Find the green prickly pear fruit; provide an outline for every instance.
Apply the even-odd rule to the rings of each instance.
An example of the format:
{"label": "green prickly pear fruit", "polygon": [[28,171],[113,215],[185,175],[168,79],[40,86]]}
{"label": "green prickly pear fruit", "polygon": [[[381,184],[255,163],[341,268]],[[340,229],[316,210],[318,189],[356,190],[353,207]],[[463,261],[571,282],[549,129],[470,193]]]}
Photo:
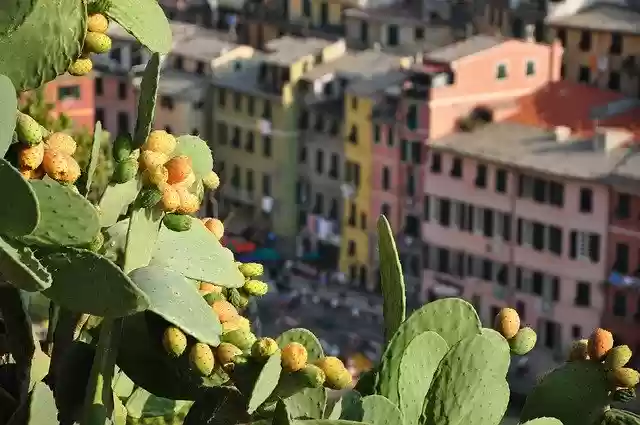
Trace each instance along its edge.
{"label": "green prickly pear fruit", "polygon": [[277,342],[273,339],[268,337],[264,337],[255,341],[251,349],[251,353],[254,358],[259,359],[265,359],[273,355],[279,348]]}
{"label": "green prickly pear fruit", "polygon": [[227,322],[234,319],[238,317],[239,315],[237,310],[232,303],[223,300],[219,300],[210,305],[218,317],[221,323]]}
{"label": "green prickly pear fruit", "polygon": [[43,138],[41,127],[35,119],[28,115],[18,111],[17,115],[16,128],[15,130],[19,141],[30,146],[34,146],[42,142]]}
{"label": "green prickly pear fruit", "polygon": [[238,309],[241,310],[247,307],[249,301],[248,297],[243,294],[235,288],[233,288],[228,291],[228,301]]}
{"label": "green prickly pear fruit", "polygon": [[108,52],[112,46],[112,41],[110,37],[105,34],[97,32],[90,32],[90,31],[86,34],[84,46],[84,51],[88,53],[93,53],[100,54]]}
{"label": "green prickly pear fruit", "polygon": [[87,249],[90,251],[94,252],[98,252],[102,247],[104,243],[105,239],[103,234],[100,230],[94,237],[91,242],[87,245]]}
{"label": "green prickly pear fruit", "polygon": [[319,367],[326,375],[325,386],[331,389],[341,390],[350,386],[352,382],[352,377],[348,370],[345,367],[342,361],[336,357],[331,356],[327,357],[324,357],[315,362],[315,365]]}
{"label": "green prickly pear fruit", "polygon": [[244,351],[250,349],[256,340],[255,335],[249,331],[241,329],[237,329],[223,334],[222,337],[223,342],[227,342],[234,345]]}
{"label": "green prickly pear fruit", "polygon": [[619,388],[614,392],[613,396],[613,400],[616,402],[620,402],[624,403],[628,402],[632,400],[636,397],[636,393],[635,388]]}
{"label": "green prickly pear fruit", "polygon": [[220,180],[218,175],[214,171],[210,171],[203,179],[203,183],[206,188],[210,190],[214,190],[218,188],[220,184]]}
{"label": "green prickly pear fruit", "polygon": [[226,301],[223,294],[221,293],[215,292],[211,292],[209,293],[208,293],[203,297],[207,304],[211,306],[214,303],[218,301]]}
{"label": "green prickly pear fruit", "polygon": [[206,344],[199,342],[192,346],[189,352],[189,362],[194,369],[203,376],[209,376],[213,371],[215,364],[214,356],[210,347]]}
{"label": "green prickly pear fruit", "polygon": [[175,213],[167,213],[163,218],[163,224],[170,230],[177,232],[181,232],[186,231],[190,229],[192,224],[192,217],[188,215],[179,214]]}
{"label": "green prickly pear fruit", "polygon": [[138,196],[137,204],[142,208],[151,208],[158,204],[162,198],[162,192],[156,187],[144,187],[140,192]]}
{"label": "green prickly pear fruit", "polygon": [[640,373],[634,369],[628,368],[622,368],[614,369],[607,372],[607,378],[612,387],[617,388],[621,387],[624,388],[633,388],[637,386],[640,381]]}
{"label": "green prickly pear fruit", "polygon": [[222,323],[223,333],[227,333],[236,330],[242,330],[248,332],[251,330],[251,325],[248,319],[242,316],[239,316],[235,318],[226,322]]}
{"label": "green prickly pear fruit", "polygon": [[264,272],[264,268],[262,264],[256,263],[243,263],[239,265],[240,272],[247,278],[252,278],[261,276]]}
{"label": "green prickly pear fruit", "polygon": [[236,356],[242,355],[242,350],[236,346],[230,343],[222,342],[216,349],[216,355],[220,364],[224,365],[233,362]]}
{"label": "green prickly pear fruit", "polygon": [[163,346],[167,353],[171,356],[176,358],[182,355],[186,349],[187,345],[187,337],[178,327],[170,326],[165,329],[162,340]]}
{"label": "green prickly pear fruit", "polygon": [[574,361],[587,360],[589,359],[588,348],[588,339],[582,339],[573,342],[572,346],[569,353],[568,361]]}
{"label": "green prickly pear fruit", "polygon": [[117,136],[113,144],[113,150],[112,148],[113,157],[116,162],[120,162],[125,160],[129,158],[132,152],[132,140],[130,134],[122,134]]}
{"label": "green prickly pear fruit", "polygon": [[626,345],[621,345],[612,348],[607,354],[604,361],[604,365],[606,370],[611,370],[621,368],[625,366],[630,360],[632,356],[632,352],[630,348]]}
{"label": "green prickly pear fruit", "polygon": [[610,332],[606,330],[601,328],[597,328],[591,335],[588,340],[588,349],[589,357],[594,360],[601,361],[606,355],[613,347],[613,336]]}
{"label": "green prickly pear fruit", "polygon": [[250,295],[255,296],[261,296],[265,295],[268,291],[268,284],[258,280],[250,279],[245,282],[243,287],[243,291]]}
{"label": "green prickly pear fruit", "polygon": [[509,308],[502,308],[496,316],[494,322],[494,329],[504,336],[508,340],[514,337],[520,328],[520,319],[519,315],[515,309]]}
{"label": "green prickly pear fruit", "polygon": [[319,367],[312,364],[308,364],[299,372],[303,376],[306,386],[312,388],[318,388],[323,386],[326,380],[326,375],[324,371]]}
{"label": "green prickly pear fruit", "polygon": [[537,335],[533,329],[529,327],[525,327],[520,329],[512,339],[508,340],[512,353],[518,355],[525,355],[531,351],[534,347],[536,343],[537,339]]}
{"label": "green prickly pear fruit", "polygon": [[306,349],[301,343],[292,342],[283,347],[281,357],[281,361],[283,369],[290,372],[295,372],[301,370],[307,364],[308,354]]}
{"label": "green prickly pear fruit", "polygon": [[138,171],[138,161],[131,159],[127,159],[116,164],[112,178],[114,182],[119,183],[125,183],[133,179],[136,175]]}

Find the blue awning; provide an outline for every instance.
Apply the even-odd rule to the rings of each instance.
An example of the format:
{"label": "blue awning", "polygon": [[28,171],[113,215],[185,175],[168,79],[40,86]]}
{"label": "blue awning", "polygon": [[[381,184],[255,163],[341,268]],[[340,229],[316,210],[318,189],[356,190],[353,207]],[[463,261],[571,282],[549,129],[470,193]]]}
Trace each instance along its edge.
{"label": "blue awning", "polygon": [[615,286],[640,286],[640,280],[636,277],[625,275],[615,272],[611,272],[608,279],[609,283]]}

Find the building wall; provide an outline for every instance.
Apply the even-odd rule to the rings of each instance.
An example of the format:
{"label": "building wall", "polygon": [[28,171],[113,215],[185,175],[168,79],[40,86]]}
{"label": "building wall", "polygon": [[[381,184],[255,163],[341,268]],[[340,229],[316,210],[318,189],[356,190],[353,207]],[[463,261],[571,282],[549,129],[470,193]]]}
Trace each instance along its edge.
{"label": "building wall", "polygon": [[163,107],[160,103],[156,106],[155,117],[153,125],[155,129],[165,129],[173,134],[180,135],[190,134],[199,135],[203,135],[205,130],[205,111],[203,107],[199,107],[192,102],[173,98],[173,108]]}
{"label": "building wall", "polygon": [[[398,29],[398,45],[411,45],[428,39],[428,29],[425,33],[425,39],[416,38],[416,29],[425,28],[421,21],[409,22],[392,22],[348,16],[345,19],[345,35],[346,39],[350,45],[361,47],[372,47],[375,43],[379,43],[381,47],[390,46],[388,34],[390,25],[395,25]],[[366,23],[367,29],[367,36],[365,40],[362,39],[361,30],[363,23]]]}
{"label": "building wall", "polygon": [[93,75],[89,75],[82,77],[75,77],[65,74],[50,82],[44,86],[44,96],[46,100],[54,105],[52,112],[56,114],[65,113],[72,121],[76,128],[85,128],[89,131],[93,131],[95,123],[94,116],[94,103],[95,101]]}
{"label": "building wall", "polygon": [[[111,75],[103,74],[96,77],[95,103],[96,121],[101,120],[103,127],[116,136],[122,131],[132,132],[134,128],[136,115],[137,103],[137,95],[135,89],[127,76]],[[102,82],[102,91],[99,90],[99,82],[98,77]],[[120,85],[123,85],[123,92],[120,91]],[[126,117],[126,123],[122,120]],[[124,117],[119,120],[119,116]]]}
{"label": "building wall", "polygon": [[[398,190],[400,178],[400,152],[398,148],[398,139],[395,133],[395,126],[383,123],[373,123],[373,126],[379,125],[380,131],[380,137],[377,141],[373,136],[371,178],[370,184],[371,190],[371,204],[369,210],[374,218],[382,213],[382,208],[384,204],[389,206],[390,214],[387,214],[387,219],[394,230],[399,230],[402,224],[401,208],[399,203],[400,195]],[[383,188],[383,175],[385,167],[389,170],[390,179],[388,189]],[[375,225],[375,221],[372,220],[370,230],[375,239],[377,232]],[[389,132],[393,136],[389,139]]]}
{"label": "building wall", "polygon": [[[323,4],[326,5],[328,12],[328,25],[340,25],[342,22],[342,13],[346,6],[340,2],[335,1],[317,0],[288,0],[289,4],[289,14],[288,18],[293,21],[299,21],[306,18],[312,26],[319,27],[323,25],[321,20]],[[308,1],[310,8],[310,14],[305,16],[303,3]]]}

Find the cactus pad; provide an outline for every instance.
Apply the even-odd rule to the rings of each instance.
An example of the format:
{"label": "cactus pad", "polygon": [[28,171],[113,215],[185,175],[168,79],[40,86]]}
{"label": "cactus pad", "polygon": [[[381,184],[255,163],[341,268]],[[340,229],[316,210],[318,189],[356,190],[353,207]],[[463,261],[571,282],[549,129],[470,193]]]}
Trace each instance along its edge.
{"label": "cactus pad", "polygon": [[[18,105],[16,95],[16,91],[10,79],[4,75],[0,75],[0,97],[3,101],[0,105],[0,157],[4,156],[12,142],[12,139],[16,124],[16,111]],[[13,5],[24,4],[28,4],[33,3],[34,0],[29,1],[17,2]],[[2,21],[3,16],[0,20],[0,32],[1,34]]]}
{"label": "cactus pad", "polygon": [[205,390],[192,406],[184,421],[184,425],[200,425],[207,424],[216,425],[245,423],[249,422],[250,418],[246,411],[245,399],[241,393],[236,389],[232,387],[213,387]]}
{"label": "cactus pad", "polygon": [[[28,413],[26,413],[27,421],[25,422],[29,425],[50,425],[52,422],[52,418],[56,418],[58,414],[54,398],[53,393],[46,384],[42,382],[38,382],[29,394]],[[18,417],[20,416],[17,412]]]}
{"label": "cactus pad", "polygon": [[522,425],[563,425],[562,422],[555,418],[545,417],[541,418],[539,418],[531,420],[521,424]]}
{"label": "cactus pad", "polygon": [[52,180],[33,180],[31,184],[38,199],[41,214],[39,223],[35,230],[30,234],[21,238],[24,243],[54,247],[61,246],[76,246],[89,244],[101,228],[95,207],[80,195]]}
{"label": "cactus pad", "polygon": [[273,415],[272,425],[291,425],[293,419],[286,406],[282,400],[277,402]]}
{"label": "cactus pad", "polygon": [[439,334],[447,343],[451,347],[463,338],[481,334],[481,323],[472,305],[462,299],[454,298],[445,298],[427,304],[414,312],[400,327],[387,346],[382,357],[377,385],[378,389],[377,393],[387,396],[393,402],[397,402],[398,388],[398,381],[401,359],[404,351],[412,340],[419,334],[428,331],[433,331]]}
{"label": "cactus pad", "polygon": [[126,408],[127,414],[130,418],[137,419],[151,418],[172,416],[172,415],[193,403],[189,401],[174,400],[155,396],[142,388],[136,388],[126,402]]}
{"label": "cactus pad", "polygon": [[360,421],[364,413],[362,405],[362,398],[360,394],[356,391],[347,391],[341,398],[341,407],[342,407],[339,419],[346,420]]}
{"label": "cactus pad", "polygon": [[140,87],[140,95],[138,101],[136,126],[132,146],[133,149],[140,148],[145,142],[150,133],[155,113],[156,100],[160,71],[160,55],[154,52],[151,56],[145,68]]}
{"label": "cactus pad", "polygon": [[177,146],[172,156],[178,156],[185,155],[192,159],[192,168],[194,173],[198,179],[202,179],[212,171],[213,167],[213,160],[210,148],[205,141],[196,136],[188,135],[177,137]]}
{"label": "cactus pad", "polygon": [[102,147],[102,143],[105,137],[101,122],[96,122],[93,137],[89,161],[86,170],[84,193],[89,194],[100,158],[100,152]]}
{"label": "cactus pad", "polygon": [[284,347],[288,344],[294,342],[301,344],[307,349],[307,362],[312,363],[320,359],[324,354],[321,344],[314,334],[309,330],[302,328],[293,328],[282,333],[276,340],[280,348]]}
{"label": "cactus pad", "polygon": [[108,227],[117,223],[118,219],[126,210],[129,205],[134,202],[141,188],[141,180],[137,178],[121,184],[110,183],[106,188],[98,204],[100,212],[100,223],[101,227]]}
{"label": "cactus pad", "polygon": [[357,421],[346,420],[338,419],[340,420],[318,419],[300,419],[292,421],[292,425],[373,425]]}
{"label": "cactus pad", "polygon": [[[592,423],[603,413],[610,400],[606,375],[602,364],[589,361],[574,361],[566,364],[550,372],[544,378],[528,396],[521,414],[522,421],[543,417],[551,417],[559,419],[564,425],[580,425]],[[577,416],[576,412],[581,412]]]}
{"label": "cactus pad", "polygon": [[243,287],[244,279],[234,262],[231,252],[224,248],[211,232],[209,232],[199,220],[194,220],[192,226],[188,231],[180,232],[174,232],[162,226],[159,234],[155,252],[151,264],[165,266],[189,278],[216,284],[220,286],[235,288]]}
{"label": "cactus pad", "polygon": [[361,399],[363,412],[362,422],[374,425],[396,425],[404,423],[404,418],[397,406],[386,398],[380,395],[371,395]]}
{"label": "cactus pad", "polygon": [[431,382],[440,362],[449,349],[448,345],[437,333],[430,331],[418,335],[410,342],[403,355],[401,360],[398,386],[399,406],[405,418],[405,425],[417,425],[422,411],[423,403],[429,389]]}
{"label": "cactus pad", "polygon": [[207,304],[194,286],[180,275],[170,269],[154,266],[150,266],[137,269],[130,273],[131,280],[147,295],[149,302],[149,310],[155,313],[201,342],[214,346],[218,345],[220,341],[219,337],[222,331],[220,323],[215,313]]}
{"label": "cactus pad", "polygon": [[149,209],[138,209],[132,212],[130,216],[130,222],[127,233],[125,254],[126,256],[125,272],[149,265],[150,261],[154,251],[162,218],[162,211],[157,208],[151,208]]}
{"label": "cactus pad", "polygon": [[406,311],[406,302],[404,278],[393,234],[390,226],[386,218],[381,215],[378,220],[377,226],[378,236],[378,245],[380,266],[381,282],[381,288],[383,295],[383,306],[385,335],[385,339],[388,343],[394,334],[405,319]]}
{"label": "cactus pad", "polygon": [[161,54],[167,54],[171,50],[172,44],[172,33],[166,17],[162,9],[157,2],[146,0],[142,1],[134,0],[109,0],[110,5],[106,11],[107,16],[122,26],[125,30],[131,34],[143,45],[153,52],[157,52]]}
{"label": "cactus pad", "polygon": [[[4,190],[2,202],[0,204],[0,234],[15,237],[26,235],[34,231],[37,227],[41,218],[39,208],[38,199],[35,192],[32,187],[10,163],[4,159],[0,157],[0,180],[5,188],[10,188],[10,190]],[[15,110],[13,116],[15,123]]]}
{"label": "cactus pad", "polygon": [[282,370],[281,365],[281,352],[279,349],[275,354],[270,357],[264,365],[258,376],[252,389],[247,408],[247,412],[250,414],[254,412],[259,406],[267,400],[275,388],[279,380],[280,374]]}
{"label": "cactus pad", "polygon": [[49,287],[53,281],[50,273],[34,255],[33,251],[28,247],[22,245],[16,241],[8,239],[7,240],[0,238],[0,266],[4,278],[13,285],[24,291],[33,292],[41,291]]}
{"label": "cactus pad", "polygon": [[327,400],[327,395],[324,388],[305,388],[300,391],[282,400],[293,418],[299,418],[303,417],[312,418],[321,418],[325,408]]}
{"label": "cactus pad", "polygon": [[53,279],[52,285],[42,293],[58,304],[73,311],[87,313],[98,316],[113,317],[121,317],[145,310],[149,304],[147,296],[111,261],[90,251],[72,248],[68,248],[42,257],[41,262],[49,269]]}
{"label": "cactus pad", "polygon": [[599,425],[640,425],[640,416],[632,412],[613,408],[607,410],[604,414],[602,419]]}
{"label": "cactus pad", "polygon": [[323,419],[339,419],[342,412],[342,402],[343,398],[339,397],[337,398],[333,397],[333,401],[328,397],[330,389],[325,389],[325,393],[327,397],[327,401],[323,415]]}
{"label": "cactus pad", "polygon": [[482,328],[481,333],[492,341],[496,350],[496,356],[503,360],[501,362],[503,369],[499,371],[499,374],[506,376],[509,370],[511,353],[509,343],[501,334],[493,329],[489,328]]}

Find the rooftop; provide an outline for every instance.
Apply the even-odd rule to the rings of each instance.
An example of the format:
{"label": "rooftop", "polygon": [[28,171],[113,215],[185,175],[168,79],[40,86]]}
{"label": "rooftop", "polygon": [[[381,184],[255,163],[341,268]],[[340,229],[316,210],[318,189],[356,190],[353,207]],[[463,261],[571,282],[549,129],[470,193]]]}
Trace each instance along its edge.
{"label": "rooftop", "polygon": [[549,19],[547,23],[553,26],[559,26],[610,32],[618,32],[636,34],[640,34],[640,12],[629,7],[620,5],[599,3],[591,6],[573,15]]}
{"label": "rooftop", "polygon": [[316,55],[322,52],[323,49],[335,43],[335,42],[317,38],[305,38],[299,37],[286,36],[269,41],[266,45],[266,49],[265,61],[272,64],[284,66],[289,66],[301,59],[302,57],[310,55]]}
{"label": "rooftop", "polygon": [[[238,46],[234,41],[234,38],[227,32],[206,29],[189,24],[182,24],[183,29],[189,31],[183,33],[182,37],[174,41],[172,53],[180,55],[190,59],[207,62],[215,59]],[[194,27],[192,30],[187,30],[187,26]],[[176,28],[176,24],[172,24],[172,29]]]}
{"label": "rooftop", "polygon": [[169,96],[176,99],[182,99],[193,102],[196,102],[204,100],[208,83],[204,78],[198,78],[189,73],[172,71],[163,71],[160,77],[158,88],[158,94],[161,96]]}
{"label": "rooftop", "polygon": [[366,77],[355,81],[348,86],[346,91],[357,96],[371,96],[384,90],[391,86],[398,84],[404,81],[407,75],[407,70],[396,69],[398,70],[391,70]]}
{"label": "rooftop", "polygon": [[322,77],[329,74],[337,74],[344,77],[369,77],[375,74],[380,73],[399,66],[402,61],[402,57],[378,51],[370,50],[364,51],[351,51],[335,60],[329,62],[315,67],[303,75],[302,78],[311,81]]}
{"label": "rooftop", "polygon": [[427,59],[438,62],[449,63],[473,55],[500,45],[506,41],[506,39],[499,36],[485,35],[476,35],[463,40],[428,52],[425,56]]}

